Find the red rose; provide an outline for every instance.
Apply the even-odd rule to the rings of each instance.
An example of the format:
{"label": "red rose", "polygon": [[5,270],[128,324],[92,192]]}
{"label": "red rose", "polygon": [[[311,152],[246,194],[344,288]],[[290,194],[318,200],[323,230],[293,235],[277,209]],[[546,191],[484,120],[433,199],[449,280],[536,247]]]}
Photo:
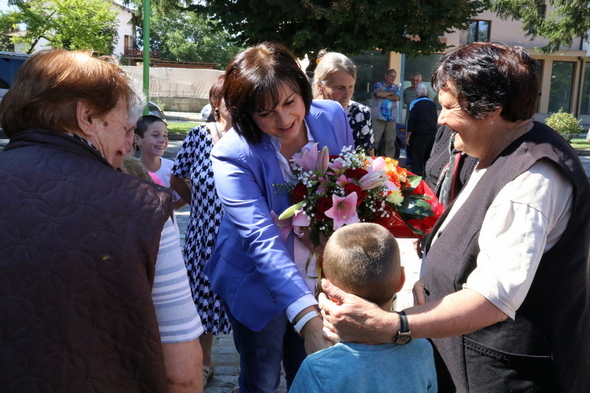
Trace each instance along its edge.
{"label": "red rose", "polygon": [[345,171],[345,175],[347,178],[351,178],[356,180],[360,180],[362,177],[368,173],[365,169],[360,168],[357,168],[353,169],[348,169]]}
{"label": "red rose", "polygon": [[333,204],[332,202],[332,198],[328,197],[322,197],[318,199],[316,206],[316,218],[321,220],[322,219],[326,219],[325,212],[331,208]]}
{"label": "red rose", "polygon": [[293,189],[291,193],[290,200],[290,202],[294,204],[303,201],[307,195],[307,189],[303,183],[298,183]]}
{"label": "red rose", "polygon": [[345,194],[346,196],[352,193],[352,192],[356,192],[357,196],[357,202],[356,206],[360,206],[363,201],[366,197],[367,196],[367,192],[362,190],[360,186],[357,185],[352,183],[347,183],[344,188]]}

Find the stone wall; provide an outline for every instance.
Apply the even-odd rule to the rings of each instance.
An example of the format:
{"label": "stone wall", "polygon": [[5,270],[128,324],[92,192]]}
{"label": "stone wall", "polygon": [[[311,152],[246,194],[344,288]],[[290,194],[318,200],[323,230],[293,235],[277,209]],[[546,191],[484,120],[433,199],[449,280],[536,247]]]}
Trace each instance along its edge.
{"label": "stone wall", "polygon": [[[163,105],[165,111],[193,112],[199,112],[208,102],[208,97],[210,88],[218,77],[225,72],[221,70],[201,69],[169,68],[150,68],[150,77],[149,81],[150,87],[150,100]],[[125,66],[123,67],[140,86],[143,84],[143,67],[139,66]]]}

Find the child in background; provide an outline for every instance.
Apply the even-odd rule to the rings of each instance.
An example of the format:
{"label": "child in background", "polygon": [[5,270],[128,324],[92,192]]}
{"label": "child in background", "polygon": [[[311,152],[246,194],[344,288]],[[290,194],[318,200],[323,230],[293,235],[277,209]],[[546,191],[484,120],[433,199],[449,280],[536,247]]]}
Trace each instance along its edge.
{"label": "child in background", "polygon": [[[308,356],[302,364],[290,389],[290,393],[319,392],[359,393],[363,392],[414,393],[437,392],[437,381],[431,344],[425,339],[415,339],[404,345],[391,344],[371,345],[343,342]],[[377,224],[369,223],[358,223],[345,226],[337,230],[327,242],[324,253],[323,271],[327,279],[342,289],[377,304],[384,310],[391,310],[397,292],[404,286],[405,274],[400,262],[400,252],[397,242],[387,229]]]}
{"label": "child in background", "polygon": [[[170,177],[174,161],[162,157],[168,146],[168,130],[165,122],[159,117],[152,115],[145,115],[140,118],[136,124],[134,140],[141,154],[140,160],[154,181],[170,189]],[[178,209],[186,204],[174,190],[174,208]]]}

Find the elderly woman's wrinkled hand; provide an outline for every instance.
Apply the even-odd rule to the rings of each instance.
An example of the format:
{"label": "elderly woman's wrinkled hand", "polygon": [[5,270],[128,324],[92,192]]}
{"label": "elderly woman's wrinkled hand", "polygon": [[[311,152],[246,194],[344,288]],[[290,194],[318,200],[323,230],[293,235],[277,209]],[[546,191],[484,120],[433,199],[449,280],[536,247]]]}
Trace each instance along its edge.
{"label": "elderly woman's wrinkled hand", "polygon": [[319,294],[319,303],[324,321],[324,335],[329,339],[335,342],[342,341],[370,344],[390,343],[396,328],[389,317],[389,313],[383,310],[375,304],[354,295],[345,292],[332,284],[328,280],[322,279],[322,287],[325,293]]}

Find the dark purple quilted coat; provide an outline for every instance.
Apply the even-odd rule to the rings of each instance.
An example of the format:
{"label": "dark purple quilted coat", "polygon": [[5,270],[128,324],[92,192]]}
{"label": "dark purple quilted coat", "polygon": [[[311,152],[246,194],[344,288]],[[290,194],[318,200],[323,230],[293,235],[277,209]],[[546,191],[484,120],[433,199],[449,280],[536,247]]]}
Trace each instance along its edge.
{"label": "dark purple quilted coat", "polygon": [[165,190],[114,170],[95,149],[72,137],[41,130],[32,130],[17,134],[0,155],[0,392],[167,392],[160,339],[151,294],[159,237],[164,223],[171,211],[171,197]]}

